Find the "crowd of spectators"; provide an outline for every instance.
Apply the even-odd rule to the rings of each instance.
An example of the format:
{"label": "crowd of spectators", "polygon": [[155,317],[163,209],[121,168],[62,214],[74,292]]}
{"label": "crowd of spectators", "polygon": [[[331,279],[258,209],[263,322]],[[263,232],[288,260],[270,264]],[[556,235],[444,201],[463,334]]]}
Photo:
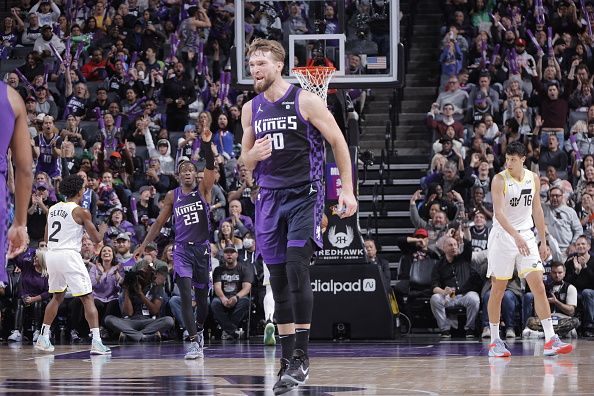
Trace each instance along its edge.
{"label": "crowd of spectators", "polygon": [[[421,189],[410,200],[411,220],[426,241],[420,245],[416,236],[398,242],[402,245],[416,244],[417,248],[405,250],[408,261],[426,260],[430,253],[438,256],[439,263],[433,273],[431,306],[443,336],[448,338],[452,322],[446,319],[444,307],[465,306],[469,320],[465,327],[470,337],[482,323],[484,338],[489,336],[486,308],[489,284],[486,278],[486,247],[493,216],[490,182],[505,166],[505,149],[510,142],[521,141],[527,148],[526,168],[540,175],[540,192],[548,234],[537,237],[547,239],[551,254],[546,261],[544,278],[554,318],[575,328],[581,319],[580,333],[588,337],[594,336],[594,269],[590,254],[593,234],[594,154],[594,103],[593,95],[594,5],[593,1],[551,0],[518,1],[508,0],[443,0],[441,4],[445,23],[442,29],[440,64],[441,68],[439,94],[427,114],[427,125],[433,138],[432,153],[429,173],[421,182]],[[508,287],[502,306],[502,316],[507,337],[515,337],[517,329],[525,328],[524,336],[539,335],[538,321],[528,320],[534,316],[531,294],[524,283],[515,275]],[[480,304],[484,307],[482,320],[474,320]]]}
{"label": "crowd of spectators", "polygon": [[[42,0],[38,1],[22,0],[20,7],[12,8],[2,25],[0,63],[23,61],[13,70],[7,70],[3,80],[20,93],[25,103],[34,159],[35,180],[28,212],[29,249],[9,261],[10,284],[0,284],[0,337],[8,337],[9,341],[36,340],[45,304],[49,301],[47,277],[38,263],[44,259],[44,234],[49,206],[63,199],[57,191],[61,178],[76,173],[85,180],[87,189],[81,205],[90,211],[96,224],[107,222],[108,230],[99,245],[84,237],[81,252],[92,278],[95,303],[99,310],[102,334],[123,340],[144,341],[183,335],[179,292],[173,281],[173,227],[168,222],[154,243],[149,245],[140,263],[135,261],[132,253],[158,215],[164,194],[177,186],[176,165],[185,158],[204,168],[199,137],[203,130],[211,129],[216,148],[217,176],[210,205],[212,236],[213,281],[211,327],[225,338],[235,338],[247,330],[245,321],[251,308],[257,311],[256,319],[263,318],[263,264],[256,255],[253,223],[255,187],[252,175],[236,162],[242,137],[241,106],[255,94],[229,87],[231,50],[235,33],[235,5],[232,0],[111,0]],[[303,2],[246,3],[245,31],[251,37],[283,38],[282,25],[309,31],[315,28]],[[88,335],[80,302],[67,293],[53,331],[76,343]],[[331,23],[337,3],[328,1],[324,12]]]}

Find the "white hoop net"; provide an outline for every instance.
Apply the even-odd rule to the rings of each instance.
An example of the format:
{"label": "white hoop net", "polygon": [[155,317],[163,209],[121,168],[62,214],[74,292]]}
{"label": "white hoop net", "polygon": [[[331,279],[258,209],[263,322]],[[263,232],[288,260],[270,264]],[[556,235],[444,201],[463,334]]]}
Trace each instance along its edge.
{"label": "white hoop net", "polygon": [[316,67],[297,67],[292,69],[292,72],[299,81],[302,88],[315,94],[322,98],[325,103],[327,98],[328,85],[336,70],[334,67],[326,67],[318,66]]}

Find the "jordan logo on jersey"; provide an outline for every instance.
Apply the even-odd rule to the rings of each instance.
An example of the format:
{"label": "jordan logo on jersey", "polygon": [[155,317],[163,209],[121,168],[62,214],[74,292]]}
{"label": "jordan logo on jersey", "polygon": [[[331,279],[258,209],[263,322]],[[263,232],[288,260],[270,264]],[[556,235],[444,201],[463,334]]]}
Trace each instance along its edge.
{"label": "jordan logo on jersey", "polygon": [[515,197],[510,199],[510,206],[515,207],[517,207],[520,203],[523,196],[524,198],[524,206],[530,206],[532,202],[532,195],[531,197],[532,190],[530,189],[522,189],[519,197]]}

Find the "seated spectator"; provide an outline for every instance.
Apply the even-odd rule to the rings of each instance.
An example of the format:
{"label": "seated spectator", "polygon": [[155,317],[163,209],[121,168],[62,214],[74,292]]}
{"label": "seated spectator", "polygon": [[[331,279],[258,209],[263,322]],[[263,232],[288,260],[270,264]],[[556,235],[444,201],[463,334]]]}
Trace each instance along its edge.
{"label": "seated spectator", "polygon": [[425,221],[420,217],[416,206],[416,202],[420,195],[420,189],[411,198],[410,204],[411,220],[415,228],[420,228],[428,230],[428,248],[434,252],[439,256],[440,254],[436,247],[437,240],[443,236],[447,230],[448,222],[446,214],[438,208],[431,212],[429,221]]}
{"label": "seated spectator", "polygon": [[217,267],[213,272],[213,284],[215,295],[211,302],[210,306],[216,321],[223,329],[222,339],[236,339],[240,336],[238,329],[250,309],[250,295],[253,278],[253,272],[251,268],[243,266],[237,263],[238,253],[235,245],[231,244],[224,247],[224,264]]}
{"label": "seated spectator", "polygon": [[[594,155],[594,119],[589,119],[587,125],[587,130],[585,131],[575,133],[575,147],[571,139],[565,143],[565,150],[569,152],[572,159],[575,160],[584,159],[588,155]],[[577,153],[575,149],[575,148],[577,148]]]}
{"label": "seated spectator", "polygon": [[66,126],[60,132],[60,136],[62,140],[67,140],[73,143],[77,153],[82,154],[82,150],[86,147],[86,139],[88,139],[87,131],[83,130],[80,126],[80,119],[73,114],[69,114],[66,118]]}
{"label": "seated spectator", "polygon": [[217,147],[218,152],[222,155],[227,159],[233,158],[235,157],[234,148],[234,136],[232,132],[228,128],[228,118],[226,114],[220,114],[217,121],[218,125],[218,129],[215,133],[213,137],[215,143]]}
{"label": "seated spectator", "polygon": [[386,259],[381,257],[377,255],[378,251],[376,243],[374,239],[368,238],[364,242],[367,261],[368,263],[377,265],[378,267],[384,288],[387,294],[391,291],[391,275],[389,263]]}
{"label": "seated spectator", "polygon": [[146,172],[145,176],[139,179],[135,179],[133,182],[133,189],[137,190],[141,187],[146,185],[154,187],[159,194],[164,194],[169,190],[171,185],[170,178],[166,175],[161,172],[160,161],[158,158],[151,158],[149,161],[149,167]]}
{"label": "seated spectator", "polygon": [[242,206],[240,200],[232,200],[229,204],[229,212],[230,216],[223,221],[228,222],[232,225],[233,229],[233,234],[239,238],[243,238],[245,234],[249,232],[254,234],[254,227],[253,222],[251,218],[242,214]]}
{"label": "seated spectator", "polygon": [[92,55],[88,62],[81,67],[81,71],[85,78],[89,81],[103,81],[107,76],[107,61],[103,58],[103,54],[101,49],[97,48],[91,51]]}
{"label": "seated spectator", "polygon": [[[98,316],[100,323],[100,330],[103,338],[108,338],[105,322],[105,318],[110,315],[121,317],[119,299],[119,295],[124,277],[124,272],[121,265],[116,262],[114,250],[112,246],[106,245],[101,249],[96,261],[90,268],[89,273],[93,289],[94,302],[98,312]],[[83,307],[79,299],[74,299],[70,306],[74,318],[73,322],[84,324],[83,311]],[[80,334],[84,334],[89,329],[71,329],[71,340],[80,339],[79,331],[85,331]]]}
{"label": "seated spectator", "polygon": [[36,111],[38,114],[41,113],[51,116],[55,120],[58,116],[58,108],[53,100],[49,100],[48,95],[48,89],[44,86],[40,86],[35,88],[36,106]]}
{"label": "seated spectator", "polygon": [[582,235],[577,240],[575,244],[576,253],[569,256],[565,264],[566,273],[565,280],[577,289],[577,295],[580,304],[583,310],[583,324],[584,336],[589,337],[594,337],[594,258],[590,254],[591,244],[588,238]]}
{"label": "seated spectator", "polygon": [[568,160],[567,155],[559,146],[559,142],[556,136],[551,135],[548,140],[548,145],[546,149],[541,149],[539,160],[539,169],[542,175],[549,166],[553,166],[556,170],[558,176],[563,179],[567,179],[567,172]]}
{"label": "seated spectator", "polygon": [[563,261],[567,256],[566,251],[570,244],[576,242],[579,236],[582,235],[583,230],[578,217],[574,209],[566,205],[562,190],[558,187],[552,187],[549,191],[549,202],[542,204],[544,214],[545,222],[548,226],[549,231],[551,235],[558,243],[562,253]]}
{"label": "seated spectator", "polygon": [[[244,165],[240,164],[239,167],[239,178],[234,178],[232,183],[231,178],[226,178],[227,181],[226,186],[224,184],[221,186],[227,188],[228,194],[227,199],[230,203],[233,200],[240,200],[243,214],[253,219],[255,212],[254,202],[258,189],[255,183],[252,173],[246,169]],[[221,177],[226,176],[221,171]]]}
{"label": "seated spectator", "polygon": [[459,245],[460,236],[453,238],[454,232],[450,232],[448,236],[444,237],[443,246],[444,256],[433,269],[432,282],[433,294],[430,301],[431,309],[440,330],[443,338],[451,338],[451,324],[446,313],[446,308],[461,307],[466,308],[466,323],[464,327],[467,338],[474,338],[476,318],[478,314],[480,301],[477,291],[481,287],[482,282],[479,276],[471,266],[472,247],[469,240],[465,240],[462,252],[460,252]]}
{"label": "seated spectator", "polygon": [[234,245],[239,250],[242,246],[242,239],[235,236],[233,232],[233,227],[230,221],[222,221],[215,235],[216,244],[219,250],[219,259],[222,258],[222,254],[224,249],[227,245]]}
{"label": "seated spectator", "polygon": [[[578,293],[576,287],[564,280],[566,273],[564,264],[559,262],[554,262],[551,266],[550,281],[545,284],[545,287],[548,299],[554,324],[554,331],[561,337],[568,336],[572,331],[577,339],[577,333],[574,329],[578,327],[580,323],[579,319],[575,316],[578,302]],[[522,334],[523,338],[540,338],[540,333],[544,337],[542,326],[538,317],[530,317]]]}
{"label": "seated spectator", "polygon": [[169,273],[169,268],[167,263],[158,258],[158,248],[156,243],[152,242],[147,245],[144,254],[141,260],[136,263],[132,268],[132,271],[138,271],[142,270],[147,266],[157,270],[161,268],[166,268]]}
{"label": "seated spectator", "polygon": [[112,315],[106,317],[105,322],[108,327],[119,336],[120,343],[130,340],[135,342],[148,341],[161,341],[163,333],[174,327],[174,319],[169,316],[159,316],[165,295],[163,287],[167,274],[167,269],[162,267],[155,271],[147,267],[138,272],[131,271],[126,274],[122,285],[124,292],[124,300],[122,308],[123,318]]}
{"label": "seated spectator", "polygon": [[116,259],[118,263],[125,271],[129,271],[137,263],[132,253],[131,248],[130,236],[126,233],[121,233],[116,237],[115,241]]}
{"label": "seated spectator", "polygon": [[[40,333],[45,307],[48,303],[50,298],[47,273],[45,265],[45,249],[37,249],[30,247],[24,252],[15,257],[10,258],[9,265],[12,264],[20,271],[20,275],[16,308],[14,329],[8,339],[8,341],[17,342],[21,342],[24,334],[24,330],[31,330],[32,336],[32,341],[36,342]],[[28,327],[24,327],[25,323]]]}

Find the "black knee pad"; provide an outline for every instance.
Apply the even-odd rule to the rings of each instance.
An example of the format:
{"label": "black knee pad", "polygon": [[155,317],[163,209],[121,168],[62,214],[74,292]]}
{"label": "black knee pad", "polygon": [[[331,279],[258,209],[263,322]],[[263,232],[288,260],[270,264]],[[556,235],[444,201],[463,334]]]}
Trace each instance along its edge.
{"label": "black knee pad", "polygon": [[270,283],[275,303],[275,312],[274,314],[277,324],[281,324],[294,323],[293,309],[291,302],[291,296],[289,288],[285,264],[276,264],[268,266],[270,274]]}

